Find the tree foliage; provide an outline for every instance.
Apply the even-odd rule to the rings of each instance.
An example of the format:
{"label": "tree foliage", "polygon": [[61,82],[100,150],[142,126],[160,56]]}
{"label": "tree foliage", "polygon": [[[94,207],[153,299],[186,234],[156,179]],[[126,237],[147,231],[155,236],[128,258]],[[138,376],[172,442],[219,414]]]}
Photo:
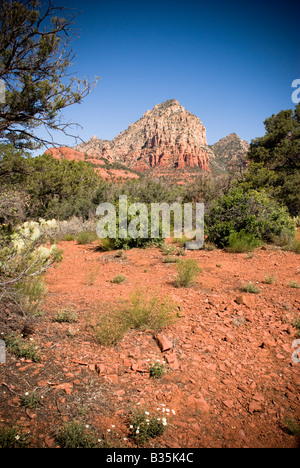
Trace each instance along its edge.
{"label": "tree foliage", "polygon": [[64,123],[61,112],[65,108],[76,103],[80,103],[84,97],[90,93],[97,81],[90,83],[86,80],[81,80],[71,75],[69,70],[74,56],[70,43],[74,35],[73,26],[76,15],[67,13],[66,8],[56,6],[49,0],[46,6],[42,6],[39,0],[23,0],[7,1],[3,0],[0,5],[0,23],[1,27],[0,42],[0,78],[5,83],[6,93],[6,102],[0,106],[0,137],[6,143],[11,143],[19,147],[26,147],[30,148],[40,145],[48,141],[37,136],[36,131],[38,127],[43,126],[48,130],[50,142],[53,144],[49,131],[61,131],[68,134],[73,123]]}
{"label": "tree foliage", "polygon": [[208,241],[212,242],[221,247],[225,247],[229,245],[230,237],[234,233],[244,232],[256,239],[269,242],[274,240],[275,237],[285,234],[291,238],[295,236],[295,224],[288,213],[286,207],[281,206],[272,198],[263,191],[260,192],[252,189],[245,191],[240,187],[235,187],[222,197],[216,200],[207,214],[206,219],[206,228],[208,237]]}
{"label": "tree foliage", "polygon": [[293,110],[284,110],[266,119],[264,123],[266,131],[265,136],[254,139],[251,143],[248,157],[250,161],[249,169],[245,174],[244,178],[241,183],[244,188],[256,188],[254,189],[266,188],[277,200],[286,205],[293,216],[297,216],[300,212],[300,197],[299,193],[300,179],[300,103]]}

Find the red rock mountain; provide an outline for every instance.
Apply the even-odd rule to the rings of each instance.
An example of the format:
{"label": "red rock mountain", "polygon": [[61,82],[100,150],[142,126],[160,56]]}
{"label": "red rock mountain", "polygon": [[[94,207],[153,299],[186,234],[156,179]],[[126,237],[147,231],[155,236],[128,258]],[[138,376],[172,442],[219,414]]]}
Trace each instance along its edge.
{"label": "red rock mountain", "polygon": [[198,167],[206,171],[210,170],[209,161],[215,154],[209,149],[206,138],[206,130],[199,118],[186,110],[177,100],[173,99],[154,106],[152,110],[148,110],[141,119],[131,125],[112,140],[100,140],[95,137],[88,141],[77,146],[76,150],[95,157],[102,157],[112,162],[118,162],[139,171],[148,170],[155,167],[166,168],[176,168],[181,169],[187,166],[192,167]]}
{"label": "red rock mountain", "polygon": [[145,113],[142,118],[132,124],[112,140],[105,140],[99,139],[95,136],[88,141],[80,144],[73,149],[65,147],[55,148],[48,150],[55,158],[73,160],[83,160],[91,162],[99,173],[105,178],[115,178],[138,177],[136,171],[140,172],[149,171],[154,177],[167,177],[179,183],[183,183],[198,175],[201,171],[211,171],[218,174],[224,171],[235,169],[237,162],[242,165],[249,145],[235,134],[231,134],[210,147],[207,143],[206,134],[206,129],[198,117],[188,111],[176,100],[172,99],[156,105]]}

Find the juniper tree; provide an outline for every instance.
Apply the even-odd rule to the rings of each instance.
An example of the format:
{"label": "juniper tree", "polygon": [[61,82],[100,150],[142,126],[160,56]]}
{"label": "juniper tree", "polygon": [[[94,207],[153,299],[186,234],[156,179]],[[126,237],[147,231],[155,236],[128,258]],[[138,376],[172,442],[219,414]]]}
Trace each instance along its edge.
{"label": "juniper tree", "polygon": [[[80,103],[84,97],[88,95],[96,85],[98,78],[91,82],[77,78],[69,71],[75,56],[71,46],[71,40],[75,38],[74,23],[77,14],[63,7],[54,6],[51,0],[47,0],[46,5],[42,5],[39,0],[0,0],[0,82],[5,85],[5,103],[0,104],[0,137],[3,143],[11,143],[17,147],[30,148],[39,147],[46,143],[53,144],[51,131],[60,131],[70,136],[71,128],[77,124],[63,122],[62,110],[76,103]],[[38,137],[35,132],[39,126],[44,126],[49,132],[49,140]]]}

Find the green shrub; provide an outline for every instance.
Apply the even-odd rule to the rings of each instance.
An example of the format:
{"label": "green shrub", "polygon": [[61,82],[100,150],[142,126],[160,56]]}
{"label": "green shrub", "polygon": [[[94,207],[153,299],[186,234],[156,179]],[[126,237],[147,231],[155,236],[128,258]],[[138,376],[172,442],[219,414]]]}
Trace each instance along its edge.
{"label": "green shrub", "polygon": [[292,281],[290,282],[289,282],[287,286],[291,288],[300,289],[300,284],[297,282]]}
{"label": "green shrub", "polygon": [[0,299],[2,303],[7,304],[13,303],[18,305],[23,315],[32,314],[37,314],[41,303],[46,293],[46,288],[43,282],[43,275],[53,264],[61,261],[62,257],[62,250],[57,248],[56,245],[46,246],[48,229],[55,229],[56,225],[55,220],[49,221],[40,220],[40,222],[27,222],[15,229],[9,226],[0,225]]}
{"label": "green shrub", "polygon": [[97,444],[96,439],[92,434],[88,433],[86,428],[81,422],[74,421],[70,422],[66,422],[58,431],[56,435],[56,440],[58,444],[61,448],[67,449],[78,448],[96,448]]}
{"label": "green shrub", "polygon": [[244,232],[256,239],[267,242],[272,242],[275,236],[280,236],[283,232],[291,238],[295,237],[295,223],[289,215],[286,208],[281,206],[264,192],[253,190],[244,191],[241,187],[231,189],[227,194],[219,198],[211,207],[205,217],[205,228],[208,236],[206,241],[215,243],[218,247],[227,247],[229,242],[230,234]]}
{"label": "green shrub", "polygon": [[77,321],[77,315],[74,311],[65,309],[64,309],[57,312],[54,318],[54,321],[60,323],[73,323]]}
{"label": "green shrub", "polygon": [[26,448],[28,441],[26,437],[22,432],[20,429],[13,427],[15,428],[6,428],[0,427],[0,449],[21,448]]}
{"label": "green shrub", "polygon": [[271,276],[266,275],[264,279],[264,283],[268,284],[272,284],[276,281],[276,277],[273,275],[269,275]]}
{"label": "green shrub", "polygon": [[121,284],[125,282],[126,281],[126,277],[122,275],[116,275],[111,281],[112,283],[117,284]]}
{"label": "green shrub", "polygon": [[156,360],[156,361],[150,364],[150,377],[158,379],[162,377],[165,372],[165,364],[159,360]]}
{"label": "green shrub", "polygon": [[129,299],[122,304],[120,311],[120,316],[127,324],[129,328],[150,328],[156,331],[174,322],[176,315],[176,305],[170,298],[166,297],[162,299],[156,294],[151,295],[145,291],[138,289],[131,294]]}
{"label": "green shrub", "polygon": [[297,254],[299,254],[300,252],[300,239],[296,237],[295,238],[291,240],[289,239],[287,243],[284,245],[283,246],[283,250],[285,250],[293,252]]}
{"label": "green shrub", "polygon": [[13,333],[4,338],[8,351],[14,354],[18,357],[32,360],[34,362],[40,362],[41,358],[40,352],[32,342],[26,341],[21,337]]}
{"label": "green shrub", "polygon": [[175,279],[175,285],[178,287],[189,287],[194,281],[198,275],[202,270],[199,266],[196,260],[192,259],[189,259],[185,260],[180,260],[177,265],[177,275]]}
{"label": "green shrub", "polygon": [[241,232],[231,232],[228,238],[228,244],[227,251],[234,253],[243,253],[252,251],[261,245],[261,244],[258,238],[252,234],[248,233],[244,230],[239,231]]}
{"label": "green shrub", "polygon": [[182,249],[179,248],[171,244],[163,243],[160,247],[160,249],[162,253],[164,256],[171,255],[179,255],[182,253]]}
{"label": "green shrub", "polygon": [[79,234],[78,233],[77,240],[78,244],[83,245],[90,244],[94,242],[97,238],[97,236],[96,232],[90,231],[84,231]]}
{"label": "green shrub", "polygon": [[167,264],[172,263],[172,264],[177,263],[180,261],[179,257],[171,256],[165,256],[162,261],[162,262]]}
{"label": "green shrub", "polygon": [[256,285],[251,282],[242,286],[241,286],[240,290],[243,292],[255,294],[258,294],[262,291]]}
{"label": "green shrub", "polygon": [[121,341],[125,334],[128,329],[128,325],[126,321],[119,319],[119,315],[118,310],[111,310],[100,313],[98,320],[96,324],[92,325],[92,328],[97,339],[102,346],[113,346],[120,341]]}
{"label": "green shrub", "polygon": [[151,416],[149,411],[145,411],[142,409],[137,409],[132,415],[129,422],[130,434],[130,438],[134,440],[138,447],[143,445],[151,439],[159,436],[163,434],[167,427],[167,422],[166,417],[161,417],[161,413],[157,413],[152,415]]}
{"label": "green shrub", "polygon": [[129,329],[144,329],[149,328],[156,331],[174,322],[176,318],[176,305],[171,299],[167,298],[161,299],[156,295],[151,295],[141,290],[137,289],[130,296],[128,300],[120,301],[118,305],[113,309],[108,309],[100,314],[97,323],[92,325],[96,337],[103,346],[107,346],[114,345],[121,340]]}
{"label": "green shrub", "polygon": [[25,395],[20,398],[20,402],[21,406],[25,406],[27,408],[31,408],[36,409],[42,406],[42,401],[41,397],[34,392],[30,393],[26,392]]}

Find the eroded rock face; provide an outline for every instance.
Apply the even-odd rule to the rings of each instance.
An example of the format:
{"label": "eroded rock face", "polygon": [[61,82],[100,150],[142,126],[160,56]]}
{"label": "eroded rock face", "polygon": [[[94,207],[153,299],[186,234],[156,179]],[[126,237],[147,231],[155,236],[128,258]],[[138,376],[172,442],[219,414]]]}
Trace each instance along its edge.
{"label": "eroded rock face", "polygon": [[62,146],[58,148],[51,148],[46,151],[45,154],[50,154],[56,159],[65,159],[70,161],[74,160],[75,161],[80,161],[85,159],[85,154],[82,152],[76,150],[69,147],[64,147]]}
{"label": "eroded rock face", "polygon": [[208,147],[206,137],[206,130],[199,118],[187,111],[177,100],[173,99],[157,105],[152,110],[145,113],[141,119],[131,125],[111,141],[101,140],[94,137],[86,143],[78,145],[75,149],[82,152],[103,157],[109,161],[120,162],[136,170],[143,171],[155,167],[164,167],[181,169],[187,166],[192,167],[198,167],[206,171],[210,170],[209,163],[214,154]]}
{"label": "eroded rock face", "polygon": [[137,177],[134,171],[141,172],[150,171],[156,177],[166,177],[178,183],[183,184],[194,177],[198,177],[200,171],[211,172],[217,175],[228,172],[242,172],[247,164],[246,160],[249,144],[238,137],[235,133],[230,134],[209,148],[206,137],[206,129],[198,117],[188,111],[176,100],[172,99],[156,105],[145,113],[142,118],[132,124],[112,140],[98,139],[96,135],[86,142],[82,143],[73,149],[68,147],[52,148],[48,150],[56,159],[83,160],[91,162],[99,173],[104,174],[108,167],[117,171],[114,177],[123,178],[125,168],[131,173],[126,176]]}

